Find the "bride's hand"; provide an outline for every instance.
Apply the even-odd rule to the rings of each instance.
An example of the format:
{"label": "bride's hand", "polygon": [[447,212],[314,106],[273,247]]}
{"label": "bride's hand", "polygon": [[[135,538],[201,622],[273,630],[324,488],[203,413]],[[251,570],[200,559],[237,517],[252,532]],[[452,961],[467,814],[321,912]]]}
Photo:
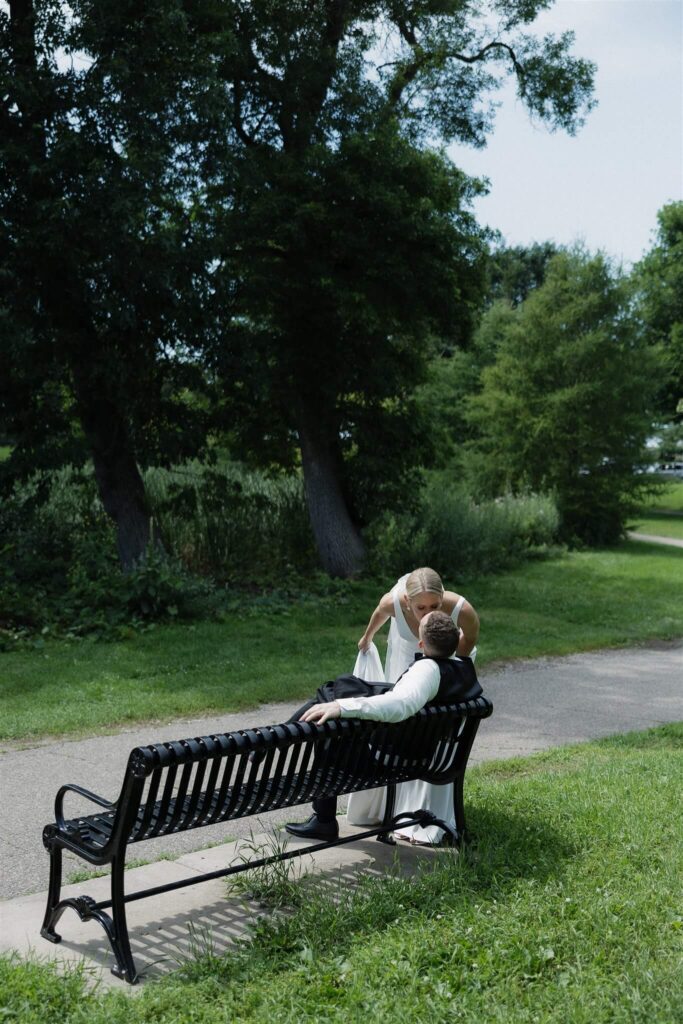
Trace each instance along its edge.
{"label": "bride's hand", "polygon": [[372,641],[364,635],[358,642],[358,647],[359,651],[366,654]]}

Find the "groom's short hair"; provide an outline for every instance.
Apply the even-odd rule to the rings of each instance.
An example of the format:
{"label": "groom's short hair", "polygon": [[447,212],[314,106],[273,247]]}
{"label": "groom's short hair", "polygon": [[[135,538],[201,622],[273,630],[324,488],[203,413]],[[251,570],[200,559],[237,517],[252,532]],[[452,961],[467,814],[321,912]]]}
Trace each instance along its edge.
{"label": "groom's short hair", "polygon": [[449,658],[456,650],[460,637],[460,631],[453,621],[451,616],[441,611],[434,611],[425,617],[422,627],[422,634],[423,642],[436,657]]}

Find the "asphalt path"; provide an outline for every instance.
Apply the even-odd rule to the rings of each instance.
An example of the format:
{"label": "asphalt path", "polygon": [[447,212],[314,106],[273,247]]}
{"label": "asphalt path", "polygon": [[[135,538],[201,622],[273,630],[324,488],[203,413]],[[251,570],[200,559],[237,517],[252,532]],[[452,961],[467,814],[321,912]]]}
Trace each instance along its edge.
{"label": "asphalt path", "polygon": [[[529,754],[549,748],[683,720],[683,640],[650,647],[610,650],[561,657],[524,660],[482,670],[480,677],[484,691],[494,704],[494,716],[482,722],[469,763]],[[136,745],[282,722],[295,710],[295,704],[270,704],[237,714],[156,723],[108,735],[69,740],[44,740],[28,745],[6,745],[0,756],[0,820],[4,823],[0,840],[0,900],[47,890],[49,860],[40,840],[44,825],[54,820],[53,803],[59,785],[75,782],[110,799],[117,797],[128,755]],[[245,835],[304,814],[291,810],[264,815],[259,821],[245,819],[145,843],[141,853],[149,862],[167,855],[175,856]],[[64,881],[83,863],[66,859]],[[66,805],[67,815],[76,814],[82,806],[74,802]]]}
{"label": "asphalt path", "polygon": [[683,539],[674,538],[670,537],[627,531],[628,540],[660,544],[676,547],[683,547]]}

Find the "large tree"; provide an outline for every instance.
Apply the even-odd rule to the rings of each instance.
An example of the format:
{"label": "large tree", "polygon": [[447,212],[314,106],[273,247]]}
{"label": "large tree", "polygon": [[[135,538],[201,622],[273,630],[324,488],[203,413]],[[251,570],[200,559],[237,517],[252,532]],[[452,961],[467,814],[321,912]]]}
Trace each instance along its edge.
{"label": "large tree", "polygon": [[[45,452],[56,458],[80,443],[92,456],[104,504],[119,526],[119,547],[124,565],[139,559],[148,538],[147,512],[137,464],[146,452],[187,452],[188,387],[198,387],[191,356],[201,343],[213,375],[226,381],[226,409],[249,448],[281,463],[298,448],[314,530],[325,569],[347,575],[363,562],[358,524],[391,487],[371,483],[382,455],[401,450],[384,477],[400,490],[412,447],[425,443],[410,404],[410,390],[421,378],[436,332],[452,346],[466,338],[478,297],[481,238],[466,207],[475,186],[430,150],[450,141],[482,146],[492,125],[491,92],[504,74],[514,74],[522,102],[549,125],[574,131],[590,104],[593,67],[571,55],[572,34],[537,39],[528,27],[550,0],[382,2],[378,0],[151,0],[105,4],[89,0],[13,0],[0,20],[3,295],[5,341],[19,366],[1,398],[15,438],[14,467]],[[220,322],[221,344],[212,340]]]}
{"label": "large tree", "polygon": [[658,399],[658,411],[663,422],[667,423],[676,419],[683,420],[683,200],[665,205],[657,214],[658,228],[654,246],[636,267],[633,275],[640,313],[648,340],[660,349],[662,356],[662,373]]}
{"label": "large tree", "polygon": [[513,490],[555,491],[565,538],[591,543],[615,542],[621,535],[626,517],[634,511],[634,500],[645,486],[645,477],[636,473],[643,462],[644,443],[651,429],[660,364],[655,351],[644,340],[632,308],[629,282],[600,257],[573,250],[555,255],[547,268],[545,283],[516,308],[497,303],[485,315],[497,337],[495,361],[482,372],[482,391],[470,399],[468,416],[478,435],[471,445],[471,471],[481,492],[493,496]]}
{"label": "large tree", "polygon": [[489,283],[487,296],[490,302],[505,299],[515,307],[525,300],[532,291],[543,283],[548,262],[558,251],[558,246],[553,242],[533,243],[528,246],[499,246],[491,254],[488,269]]}
{"label": "large tree", "polygon": [[43,0],[12,0],[0,13],[0,394],[3,429],[13,438],[12,457],[2,466],[5,485],[42,467],[91,458],[104,507],[116,524],[119,554],[125,568],[142,557],[150,536],[149,515],[139,468],[140,460],[165,460],[196,452],[204,437],[199,404],[185,397],[202,382],[187,355],[204,338],[207,329],[201,306],[207,295],[210,252],[202,221],[193,216],[192,197],[204,186],[197,169],[227,144],[214,125],[226,121],[224,89],[212,88],[212,57],[230,40],[225,25],[206,0],[156,0],[144,4]]}
{"label": "large tree", "polygon": [[[515,75],[519,96],[529,110],[552,126],[573,132],[590,106],[593,66],[571,55],[572,34],[539,39],[527,28],[551,0],[491,0],[477,5],[455,0],[423,0],[417,3],[374,0],[319,0],[281,4],[254,0],[232,3],[238,58],[225,75],[233,102],[232,137],[240,156],[224,196],[225,257],[220,272],[228,299],[224,338],[230,351],[214,358],[237,381],[246,364],[236,354],[235,339],[250,347],[254,373],[243,376],[238,421],[270,459],[299,447],[312,523],[325,569],[345,575],[360,567],[363,552],[358,527],[371,486],[372,450],[408,454],[414,440],[427,436],[411,410],[410,392],[423,377],[435,335],[452,347],[466,339],[478,293],[480,240],[466,208],[474,186],[428,148],[451,142],[482,146],[492,126],[491,94],[503,75]],[[395,456],[384,477],[405,488],[401,459]]]}

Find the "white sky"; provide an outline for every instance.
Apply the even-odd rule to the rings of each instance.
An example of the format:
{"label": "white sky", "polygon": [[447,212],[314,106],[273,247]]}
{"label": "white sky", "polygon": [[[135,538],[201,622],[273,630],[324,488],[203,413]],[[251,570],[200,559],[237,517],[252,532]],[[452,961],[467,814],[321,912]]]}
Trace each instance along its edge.
{"label": "white sky", "polygon": [[510,246],[551,239],[563,245],[582,240],[591,250],[601,249],[627,264],[637,260],[652,242],[657,210],[667,202],[683,198],[683,0],[560,0],[534,23],[539,33],[573,30],[576,36],[573,52],[598,64],[595,94],[599,104],[574,138],[561,131],[551,134],[545,126],[532,122],[510,86],[501,91],[495,129],[486,148],[479,151],[452,146],[449,152],[455,163],[467,172],[490,179],[490,194],[478,200],[475,207],[479,221],[501,231]]}

